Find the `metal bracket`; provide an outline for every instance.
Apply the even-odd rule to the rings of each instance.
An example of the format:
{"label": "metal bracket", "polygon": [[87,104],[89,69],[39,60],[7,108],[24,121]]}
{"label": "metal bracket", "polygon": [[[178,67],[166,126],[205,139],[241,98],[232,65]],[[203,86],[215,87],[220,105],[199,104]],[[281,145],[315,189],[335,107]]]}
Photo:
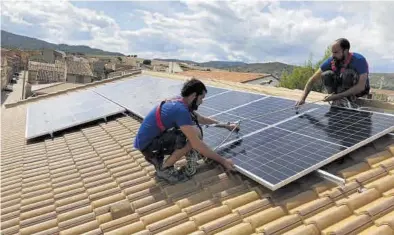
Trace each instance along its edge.
{"label": "metal bracket", "polygon": [[339,177],[325,171],[319,169],[315,171],[317,172],[317,174],[321,177],[330,181],[338,185],[343,187],[345,185],[346,181],[343,179]]}

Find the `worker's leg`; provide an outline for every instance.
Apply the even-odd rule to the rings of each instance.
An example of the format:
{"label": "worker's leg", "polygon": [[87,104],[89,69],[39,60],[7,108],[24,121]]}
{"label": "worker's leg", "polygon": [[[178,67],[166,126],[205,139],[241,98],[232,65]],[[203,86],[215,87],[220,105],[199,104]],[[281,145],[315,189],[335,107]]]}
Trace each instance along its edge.
{"label": "worker's leg", "polygon": [[[163,168],[170,167],[168,166],[173,166],[178,160],[189,153],[192,149],[190,142],[188,142],[185,135],[179,130],[179,131],[175,133],[175,146],[176,146],[174,151],[166,160],[163,165]],[[201,139],[202,138],[201,134],[199,134],[199,138]],[[198,133],[200,133],[198,129]]]}
{"label": "worker's leg", "polygon": [[332,71],[330,70],[326,70],[328,71],[323,72],[321,78],[322,76],[322,82],[324,86],[327,91],[328,94],[337,93],[338,83],[337,75]]}
{"label": "worker's leg", "polygon": [[[355,70],[351,69],[345,69],[345,70],[342,74],[341,79],[342,81],[338,91],[341,92],[343,92],[349,89],[357,84],[359,80],[359,76]],[[350,108],[354,108],[358,107],[353,103],[356,101],[357,97],[356,95],[351,95],[345,98],[348,100],[346,105],[341,105]]]}

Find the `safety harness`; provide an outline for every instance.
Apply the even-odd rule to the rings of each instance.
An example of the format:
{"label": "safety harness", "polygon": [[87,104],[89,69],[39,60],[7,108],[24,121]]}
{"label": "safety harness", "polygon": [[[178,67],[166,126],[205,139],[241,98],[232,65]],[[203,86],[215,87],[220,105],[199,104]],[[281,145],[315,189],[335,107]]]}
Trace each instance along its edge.
{"label": "safety harness", "polygon": [[348,68],[353,56],[353,53],[349,53],[349,54],[348,58],[345,61],[344,65],[342,66],[340,71],[339,74],[338,73],[338,69],[337,67],[334,58],[331,62],[331,67],[332,71],[336,73],[339,75],[343,73],[345,70],[346,69]]}
{"label": "safety harness", "polygon": [[155,114],[157,126],[158,126],[161,132],[162,133],[166,131],[166,129],[162,121],[161,116],[161,108],[167,101],[171,101],[182,102],[188,110],[194,123],[196,124],[199,129],[201,133],[201,136],[203,136],[203,131],[198,121],[198,119],[196,115],[193,111],[191,111],[187,104],[186,104],[182,98],[174,98],[176,99],[171,99],[162,101],[157,107]]}

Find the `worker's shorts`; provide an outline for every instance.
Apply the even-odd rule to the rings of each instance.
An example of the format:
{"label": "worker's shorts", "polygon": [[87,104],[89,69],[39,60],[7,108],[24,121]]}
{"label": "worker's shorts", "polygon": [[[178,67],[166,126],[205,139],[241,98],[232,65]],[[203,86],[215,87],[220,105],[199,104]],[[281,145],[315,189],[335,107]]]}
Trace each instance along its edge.
{"label": "worker's shorts", "polygon": [[165,155],[171,155],[176,149],[180,149],[186,146],[187,142],[186,137],[180,129],[173,128],[165,131],[159,136],[154,139],[145,149],[141,151],[144,156],[146,160],[155,166],[155,168],[159,167],[159,169],[162,165]]}
{"label": "worker's shorts", "polygon": [[[345,91],[357,84],[359,80],[359,76],[357,72],[355,70],[351,69],[345,69],[343,73],[339,76],[337,74],[330,70],[328,70],[322,73],[322,81],[328,93],[330,94],[334,93],[337,94]],[[368,94],[369,91],[366,88],[364,91],[357,95],[355,96],[359,97]]]}

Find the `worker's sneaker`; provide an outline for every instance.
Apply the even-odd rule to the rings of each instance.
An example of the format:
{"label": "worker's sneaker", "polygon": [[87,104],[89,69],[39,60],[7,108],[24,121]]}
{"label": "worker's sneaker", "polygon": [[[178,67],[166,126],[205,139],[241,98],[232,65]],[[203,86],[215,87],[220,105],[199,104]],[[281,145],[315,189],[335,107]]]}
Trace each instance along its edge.
{"label": "worker's sneaker", "polygon": [[186,157],[187,163],[184,169],[183,170],[187,176],[191,176],[195,174],[197,170],[198,163],[199,157],[200,159],[198,151],[192,150],[190,152],[186,154]]}
{"label": "worker's sneaker", "polygon": [[189,180],[188,176],[182,171],[179,171],[174,168],[174,166],[171,166],[164,169],[157,170],[156,172],[156,176],[160,179],[162,179],[166,181],[171,184],[174,184],[187,181],[188,180]]}

